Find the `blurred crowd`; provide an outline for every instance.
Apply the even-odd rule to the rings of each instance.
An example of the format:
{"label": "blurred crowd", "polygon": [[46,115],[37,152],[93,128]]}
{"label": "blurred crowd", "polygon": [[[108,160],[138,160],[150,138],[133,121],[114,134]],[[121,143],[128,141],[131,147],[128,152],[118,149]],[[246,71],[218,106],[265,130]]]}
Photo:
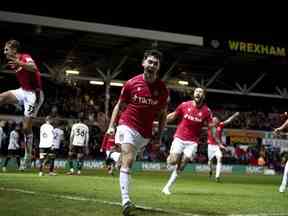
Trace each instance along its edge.
{"label": "blurred crowd", "polygon": [[[104,86],[95,86],[79,85],[75,86],[69,85],[65,86],[64,84],[58,85],[54,83],[49,83],[49,85],[45,85],[45,101],[38,116],[43,117],[49,115],[62,120],[61,127],[64,130],[65,138],[60,151],[60,157],[67,157],[69,144],[69,138],[71,126],[75,120],[81,116],[85,116],[86,122],[90,129],[90,140],[89,144],[90,152],[89,158],[103,159],[106,156],[100,152],[101,143],[109,121],[109,116],[106,117],[104,107],[105,101]],[[230,143],[228,138],[228,145],[223,155],[223,163],[232,164],[243,164],[273,166],[276,170],[281,168],[281,162],[284,153],[277,149],[264,148],[260,140],[258,144],[254,145],[245,145],[241,143]],[[226,127],[229,128],[269,131],[283,123],[287,117],[285,113],[275,112],[253,111],[240,111],[240,115]],[[173,137],[175,127],[170,126],[165,129],[162,139],[162,143],[155,145],[152,140],[142,152],[138,159],[150,161],[165,161],[167,157]],[[1,122],[3,130],[1,149],[1,154],[4,155],[7,153],[9,134],[16,123],[12,121]],[[199,163],[207,163],[207,133],[204,129],[201,137],[198,154],[195,160]],[[186,100],[190,96],[186,94],[179,95],[183,97],[181,97],[171,90],[171,97],[169,105],[169,110],[175,109],[177,105]],[[223,120],[233,114],[237,109],[214,108],[210,100],[209,107]],[[7,105],[0,108],[1,114],[21,114],[20,108],[16,106]],[[110,113],[119,96],[121,88],[111,88],[111,93],[109,103]],[[34,139],[35,150],[39,141],[39,125],[36,124],[34,130],[35,139]]]}

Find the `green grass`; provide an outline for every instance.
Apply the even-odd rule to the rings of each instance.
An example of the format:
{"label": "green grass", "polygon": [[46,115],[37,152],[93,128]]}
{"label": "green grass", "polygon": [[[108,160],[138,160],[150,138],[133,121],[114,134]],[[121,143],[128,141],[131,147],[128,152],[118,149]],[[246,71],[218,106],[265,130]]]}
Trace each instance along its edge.
{"label": "green grass", "polygon": [[[258,214],[263,213],[268,214],[281,214],[288,213],[288,194],[279,194],[278,189],[281,180],[281,176],[259,176],[253,175],[249,176],[233,175],[229,175],[223,176],[223,183],[217,183],[213,181],[209,181],[207,175],[203,174],[199,174],[185,173],[178,178],[172,196],[165,196],[159,193],[169,177],[167,172],[137,172],[133,174],[130,197],[138,205],[156,208],[160,208],[167,211],[171,211],[171,213],[163,213],[147,210],[140,213],[139,215],[164,216],[173,215],[177,212],[204,215]],[[47,176],[39,177],[36,171],[21,173],[0,173],[0,215],[11,216],[17,215],[24,216],[29,215],[50,216],[54,215],[69,216],[121,215],[119,186],[117,177],[108,176],[105,171],[101,170],[95,171],[84,171],[82,176],[67,176],[62,173],[54,177]],[[58,197],[63,195],[86,198],[86,200],[80,201],[67,199],[63,197]],[[32,194],[10,189],[18,189],[36,192]],[[101,201],[109,201],[114,203],[108,204]]]}

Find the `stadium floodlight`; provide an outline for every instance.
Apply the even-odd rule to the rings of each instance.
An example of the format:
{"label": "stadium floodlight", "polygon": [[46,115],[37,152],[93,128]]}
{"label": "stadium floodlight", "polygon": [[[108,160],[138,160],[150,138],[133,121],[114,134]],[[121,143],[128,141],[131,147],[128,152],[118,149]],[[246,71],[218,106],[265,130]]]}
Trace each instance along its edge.
{"label": "stadium floodlight", "polygon": [[187,81],[180,80],[179,79],[178,84],[183,85],[188,85],[190,83]]}
{"label": "stadium floodlight", "polygon": [[92,80],[88,82],[91,84],[94,85],[104,85],[104,81],[100,81]]}
{"label": "stadium floodlight", "polygon": [[65,71],[66,75],[72,74],[75,75],[79,75],[80,72],[77,70],[67,70]]}
{"label": "stadium floodlight", "polygon": [[111,82],[110,85],[113,86],[122,87],[123,85],[123,83],[121,82]]}

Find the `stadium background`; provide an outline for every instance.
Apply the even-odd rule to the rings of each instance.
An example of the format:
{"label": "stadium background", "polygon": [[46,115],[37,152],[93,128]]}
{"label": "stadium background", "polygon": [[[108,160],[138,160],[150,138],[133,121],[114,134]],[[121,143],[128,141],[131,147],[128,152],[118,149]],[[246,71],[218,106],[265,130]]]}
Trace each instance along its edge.
{"label": "stadium background", "polygon": [[[193,87],[200,85],[208,88],[207,102],[211,109],[224,119],[237,110],[241,112],[241,117],[228,127],[235,130],[225,130],[224,137],[229,145],[234,148],[224,158],[223,164],[246,165],[258,165],[257,160],[260,156],[264,156],[267,162],[263,167],[256,166],[254,172],[264,174],[264,170],[274,170],[276,175],[272,180],[255,180],[256,188],[263,183],[269,182],[269,190],[280,182],[279,175],[282,171],[281,161],[288,147],[285,133],[277,138],[270,133],[272,129],[281,124],[286,119],[287,103],[288,97],[285,76],[287,68],[287,52],[285,40],[267,32],[248,32],[244,33],[222,32],[218,33],[185,31],[163,25],[158,26],[130,23],[126,20],[116,19],[111,20],[104,16],[95,20],[90,17],[82,17],[82,21],[140,28],[142,35],[147,35],[148,39],[132,36],[133,29],[124,35],[90,31],[76,30],[78,25],[73,25],[68,28],[58,28],[53,22],[49,24],[45,23],[39,24],[36,15],[59,17],[63,23],[70,23],[71,19],[81,20],[79,17],[41,11],[17,10],[13,12],[24,12],[29,15],[25,25],[20,13],[9,16],[4,11],[0,11],[0,28],[6,31],[1,31],[0,40],[2,46],[7,39],[16,38],[24,44],[23,49],[32,54],[39,65],[44,79],[44,90],[46,94],[46,101],[41,112],[42,117],[51,114],[59,119],[66,131],[67,139],[72,121],[77,118],[79,113],[86,116],[93,131],[90,144],[92,150],[89,156],[90,160],[102,160],[104,155],[99,152],[101,138],[106,126],[111,109],[119,94],[120,88],[90,85],[89,80],[102,81],[108,75],[115,75],[112,80],[120,83],[128,79],[141,71],[140,62],[144,49],[155,47],[163,51],[164,59],[161,67],[160,76],[166,80],[171,90],[171,101],[169,109],[173,109],[182,101],[188,99]],[[155,162],[164,161],[168,150],[174,128],[172,126],[167,128],[163,140],[162,155],[155,155],[159,149],[147,148],[147,152],[140,159],[144,161]],[[5,69],[5,60],[1,55],[1,91],[9,89],[13,86],[18,86],[11,71]],[[19,121],[21,112],[12,106],[1,107],[1,119],[8,121],[4,129],[8,130],[13,121]],[[187,44],[176,37],[171,41],[165,39],[161,40],[159,36],[167,35],[172,32],[189,37],[191,43]],[[198,164],[207,164],[206,149],[204,144],[196,160]],[[287,210],[280,202],[280,209],[273,206],[272,210],[280,215]],[[69,69],[81,71],[79,76],[68,75],[64,72]],[[165,166],[146,163],[142,167],[153,169]],[[155,38],[148,36],[147,29],[156,31]],[[223,211],[228,213],[235,212],[224,207],[217,212]],[[5,140],[0,151],[5,156],[5,144]],[[179,85],[180,80],[188,81],[188,85]],[[241,214],[254,212],[256,208],[249,211],[237,212]],[[239,181],[228,178],[229,184]],[[191,165],[187,175],[196,168]],[[65,146],[61,157],[66,158]],[[39,118],[37,123],[41,124],[43,119]],[[201,139],[205,144],[205,134]],[[11,177],[0,177],[5,180]],[[247,180],[242,180],[243,186]],[[194,208],[193,213],[199,213]],[[38,128],[34,128],[36,135]],[[186,183],[182,185],[184,191]],[[203,182],[202,176],[198,177]],[[191,212],[188,208],[184,211]],[[212,210],[208,214],[213,214]]]}

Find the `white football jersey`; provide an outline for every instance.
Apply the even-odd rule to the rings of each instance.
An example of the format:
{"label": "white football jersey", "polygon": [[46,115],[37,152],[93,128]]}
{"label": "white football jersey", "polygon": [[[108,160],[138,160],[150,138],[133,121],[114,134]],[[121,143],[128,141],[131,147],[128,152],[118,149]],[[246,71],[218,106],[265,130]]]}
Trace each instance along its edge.
{"label": "white football jersey", "polygon": [[54,135],[53,132],[54,128],[53,127],[50,123],[43,123],[45,124],[41,125],[40,130],[40,142],[39,147],[42,148],[50,148],[52,146],[53,142]]}
{"label": "white football jersey", "polygon": [[64,138],[64,131],[62,129],[58,128],[54,128],[53,133],[54,134],[53,139],[54,148],[57,149],[61,148],[60,147],[61,142]]}
{"label": "white football jersey", "polygon": [[88,146],[89,136],[89,130],[88,126],[82,123],[76,123],[72,125],[70,139],[71,144],[77,146]]}
{"label": "white football jersey", "polygon": [[20,136],[18,132],[16,130],[12,130],[14,131],[11,131],[10,135],[9,140],[8,150],[16,150],[20,148],[19,141]]}

